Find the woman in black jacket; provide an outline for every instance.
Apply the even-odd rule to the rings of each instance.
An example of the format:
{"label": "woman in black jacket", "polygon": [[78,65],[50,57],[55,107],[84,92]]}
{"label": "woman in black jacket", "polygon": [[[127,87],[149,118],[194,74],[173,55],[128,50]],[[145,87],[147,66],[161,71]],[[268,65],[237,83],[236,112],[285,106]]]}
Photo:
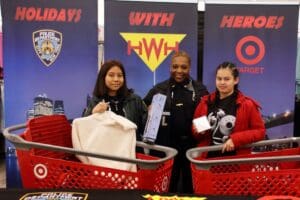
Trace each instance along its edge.
{"label": "woman in black jacket", "polygon": [[96,113],[100,113],[105,111],[109,109],[115,113],[119,115],[123,116],[131,121],[137,125],[137,139],[140,140],[143,133],[145,124],[147,119],[147,108],[142,99],[138,95],[134,94],[133,89],[128,89],[126,82],[126,76],[124,67],[122,63],[115,60],[111,60],[106,62],[102,65],[94,88],[93,95],[88,106],[85,110],[83,115],[86,116]]}

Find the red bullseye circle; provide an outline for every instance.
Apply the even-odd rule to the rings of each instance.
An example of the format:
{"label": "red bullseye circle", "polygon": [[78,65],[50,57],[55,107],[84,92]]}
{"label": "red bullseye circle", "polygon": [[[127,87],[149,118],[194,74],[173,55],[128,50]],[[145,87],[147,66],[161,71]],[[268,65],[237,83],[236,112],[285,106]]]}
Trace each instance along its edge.
{"label": "red bullseye circle", "polygon": [[[243,63],[248,65],[252,65],[256,64],[262,60],[265,54],[265,47],[263,42],[258,37],[254,36],[246,36],[239,41],[236,46],[236,55],[239,60]],[[258,51],[259,51],[257,56],[255,58],[249,59],[244,57],[244,55],[242,55],[242,50],[244,47],[245,53],[249,56],[253,56],[257,50]],[[250,42],[255,43],[258,47],[258,49],[256,49],[254,45],[248,44],[246,43]]]}
{"label": "red bullseye circle", "polygon": [[35,164],[33,171],[34,171],[34,175],[38,178],[40,179],[44,179],[47,175],[48,171],[46,166],[42,164],[37,164],[36,166]]}
{"label": "red bullseye circle", "polygon": [[247,55],[250,55],[251,56],[255,54],[255,47],[252,45],[248,45],[250,46],[246,47],[245,51]]}

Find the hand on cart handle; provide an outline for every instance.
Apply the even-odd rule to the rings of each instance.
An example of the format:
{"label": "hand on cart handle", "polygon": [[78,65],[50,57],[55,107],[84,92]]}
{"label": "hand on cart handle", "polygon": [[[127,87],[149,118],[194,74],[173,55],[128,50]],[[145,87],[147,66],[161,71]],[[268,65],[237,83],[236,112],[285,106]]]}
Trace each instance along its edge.
{"label": "hand on cart handle", "polygon": [[223,145],[222,149],[222,153],[226,152],[233,151],[235,150],[235,146],[231,138],[229,138]]}

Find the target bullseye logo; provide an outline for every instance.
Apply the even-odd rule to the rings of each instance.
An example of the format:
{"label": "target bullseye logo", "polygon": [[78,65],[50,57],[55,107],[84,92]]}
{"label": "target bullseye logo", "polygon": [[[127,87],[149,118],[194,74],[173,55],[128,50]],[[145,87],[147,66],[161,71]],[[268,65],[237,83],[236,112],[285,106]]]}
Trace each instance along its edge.
{"label": "target bullseye logo", "polygon": [[38,178],[40,179],[44,179],[47,175],[48,171],[46,166],[42,164],[37,164],[36,166],[35,164],[33,171],[34,171],[34,175]]}
{"label": "target bullseye logo", "polygon": [[169,178],[166,176],[164,176],[162,182],[162,191],[166,191],[168,187],[169,182]]}
{"label": "target bullseye logo", "polygon": [[243,38],[237,43],[236,48],[236,50],[235,48],[237,58],[243,63],[248,65],[252,65],[256,64],[262,60],[265,54],[265,46],[261,39],[255,36],[247,36]]}

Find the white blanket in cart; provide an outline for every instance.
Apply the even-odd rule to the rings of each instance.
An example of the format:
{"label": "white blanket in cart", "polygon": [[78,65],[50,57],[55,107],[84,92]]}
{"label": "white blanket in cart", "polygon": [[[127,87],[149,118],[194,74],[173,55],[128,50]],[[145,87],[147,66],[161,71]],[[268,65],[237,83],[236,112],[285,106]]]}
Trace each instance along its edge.
{"label": "white blanket in cart", "polygon": [[[77,118],[73,120],[72,127],[72,138],[73,148],[79,150],[92,152],[127,158],[135,158],[136,156],[135,152],[136,144],[136,129],[137,127],[134,123],[127,119],[110,111],[104,111],[106,112],[93,114],[87,117]],[[92,157],[80,156],[76,155],[83,163],[105,167],[136,172],[137,169],[135,164],[96,158]]]}

